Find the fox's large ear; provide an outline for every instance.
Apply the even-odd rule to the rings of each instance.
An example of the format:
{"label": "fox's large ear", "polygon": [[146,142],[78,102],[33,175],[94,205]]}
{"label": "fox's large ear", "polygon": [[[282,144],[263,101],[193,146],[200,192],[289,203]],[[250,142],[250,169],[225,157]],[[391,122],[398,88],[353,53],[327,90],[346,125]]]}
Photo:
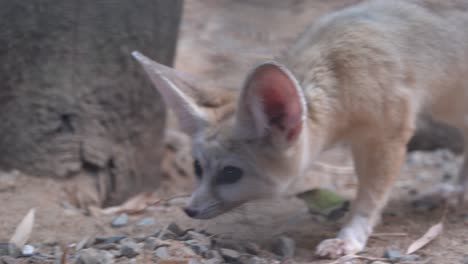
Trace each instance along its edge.
{"label": "fox's large ear", "polygon": [[237,122],[236,127],[239,131],[250,131],[248,137],[265,138],[271,138],[273,144],[283,146],[288,146],[297,139],[301,131],[307,112],[303,93],[297,81],[290,71],[283,66],[275,62],[266,62],[256,67],[247,77],[240,95],[237,113]]}
{"label": "fox's large ear", "polygon": [[149,76],[152,82],[163,98],[167,106],[168,106],[173,110],[177,117],[181,128],[187,134],[192,135],[199,131],[204,127],[208,125],[208,114],[202,107],[198,105],[196,100],[190,92],[198,89],[196,82],[187,75],[181,72],[158,63],[150,59],[135,50],[132,54],[135,59],[142,65],[145,71]]}

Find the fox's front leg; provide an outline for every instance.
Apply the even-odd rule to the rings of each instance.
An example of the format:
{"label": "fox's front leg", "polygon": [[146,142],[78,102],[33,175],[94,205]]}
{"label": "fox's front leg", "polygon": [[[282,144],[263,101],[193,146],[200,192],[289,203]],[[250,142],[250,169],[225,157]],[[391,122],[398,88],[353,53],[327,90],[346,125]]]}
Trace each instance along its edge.
{"label": "fox's front leg", "polygon": [[353,205],[349,220],[339,233],[337,238],[324,240],[317,246],[317,255],[324,257],[336,258],[342,255],[353,254],[363,250],[372,231],[374,226],[379,221],[381,211],[385,204],[390,191],[395,180],[399,174],[406,150],[407,137],[403,137],[396,140],[380,139],[367,139],[363,141],[355,142],[352,146],[352,150],[355,166],[359,181],[359,187],[356,199]]}

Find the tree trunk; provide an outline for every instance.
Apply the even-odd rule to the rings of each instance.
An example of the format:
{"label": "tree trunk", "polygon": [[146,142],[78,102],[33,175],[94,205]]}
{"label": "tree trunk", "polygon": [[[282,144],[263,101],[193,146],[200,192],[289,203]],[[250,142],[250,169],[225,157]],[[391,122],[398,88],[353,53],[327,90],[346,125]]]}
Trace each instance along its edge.
{"label": "tree trunk", "polygon": [[68,1],[52,0],[20,1],[0,0],[0,126],[0,168],[6,169],[16,168],[32,175],[66,178],[84,174],[93,176],[102,204],[115,204],[139,191],[158,186],[160,160],[165,120],[165,112],[163,102],[130,54],[134,50],[139,50],[163,63],[170,65],[173,60],[183,0],[111,0],[72,0]]}

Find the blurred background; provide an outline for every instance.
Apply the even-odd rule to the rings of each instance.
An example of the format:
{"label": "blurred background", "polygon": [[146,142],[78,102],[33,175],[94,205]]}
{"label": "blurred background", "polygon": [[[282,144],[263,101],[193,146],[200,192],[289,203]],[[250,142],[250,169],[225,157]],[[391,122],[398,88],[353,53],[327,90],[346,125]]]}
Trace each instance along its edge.
{"label": "blurred background", "polygon": [[[213,220],[203,221],[189,219],[179,210],[193,185],[190,139],[178,131],[176,122],[141,68],[129,54],[136,49],[159,62],[198,76],[217,89],[238,89],[247,71],[259,61],[272,58],[288,47],[304,29],[322,15],[360,2],[356,0],[133,0],[79,0],[60,1],[54,0],[16,1],[0,0],[0,238],[0,263],[149,263],[278,263],[282,262],[331,263],[313,257],[313,249],[321,239],[333,236],[342,220],[325,221],[310,214],[303,202],[295,197],[253,203]],[[377,233],[385,234],[370,239],[367,255],[379,257],[390,249],[402,251],[439,219],[443,208],[435,202],[414,200],[417,194],[435,184],[454,180],[460,164],[461,138],[456,130],[425,117],[408,147],[410,153]],[[348,199],[352,198],[356,184],[351,161],[346,146],[339,146],[324,154],[293,193],[320,187],[329,189]],[[453,213],[443,235],[428,248],[418,252],[418,263],[467,263],[468,233],[468,214]],[[23,225],[19,223],[31,209],[35,210],[33,219],[26,217]],[[10,243],[15,236],[20,238],[16,250]]]}

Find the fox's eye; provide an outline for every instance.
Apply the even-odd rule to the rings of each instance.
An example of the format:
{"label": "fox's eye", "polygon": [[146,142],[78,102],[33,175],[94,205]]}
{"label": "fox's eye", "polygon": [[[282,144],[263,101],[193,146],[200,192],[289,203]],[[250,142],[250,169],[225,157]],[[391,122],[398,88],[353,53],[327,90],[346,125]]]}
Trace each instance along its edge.
{"label": "fox's eye", "polygon": [[202,178],[203,171],[199,161],[195,159],[194,162],[194,171],[197,178],[200,179]]}
{"label": "fox's eye", "polygon": [[232,184],[240,180],[243,174],[243,172],[240,168],[232,166],[225,166],[219,174],[216,181],[217,184]]}

